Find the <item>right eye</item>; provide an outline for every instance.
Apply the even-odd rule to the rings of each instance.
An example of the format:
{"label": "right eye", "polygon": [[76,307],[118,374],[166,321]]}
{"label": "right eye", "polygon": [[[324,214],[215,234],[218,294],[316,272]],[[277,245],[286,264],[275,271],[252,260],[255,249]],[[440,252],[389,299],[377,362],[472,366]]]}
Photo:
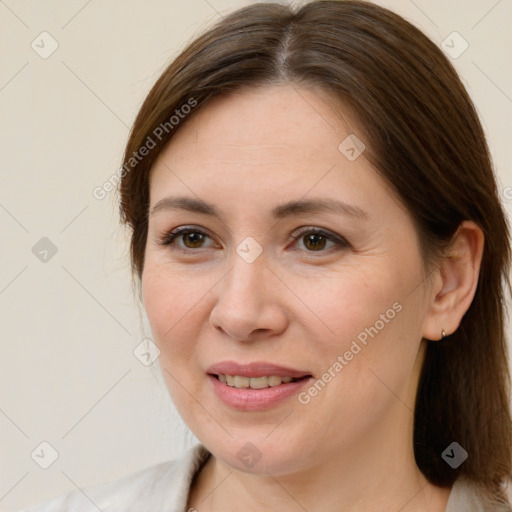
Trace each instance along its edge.
{"label": "right eye", "polygon": [[212,240],[210,236],[200,229],[189,226],[183,226],[176,228],[166,234],[158,240],[159,245],[170,247],[171,249],[175,249],[183,251],[198,249],[208,248],[212,246],[205,246],[205,241],[208,239]]}

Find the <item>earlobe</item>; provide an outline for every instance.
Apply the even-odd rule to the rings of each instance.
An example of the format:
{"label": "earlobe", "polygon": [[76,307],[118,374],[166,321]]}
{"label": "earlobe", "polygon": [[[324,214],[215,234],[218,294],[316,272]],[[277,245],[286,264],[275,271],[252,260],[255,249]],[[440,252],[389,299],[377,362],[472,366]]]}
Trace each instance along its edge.
{"label": "earlobe", "polygon": [[451,243],[438,263],[437,277],[434,281],[428,312],[424,326],[423,337],[430,340],[440,340],[456,331],[464,315],[471,305],[477,288],[484,243],[484,234],[477,224],[471,221],[463,221],[451,241]]}

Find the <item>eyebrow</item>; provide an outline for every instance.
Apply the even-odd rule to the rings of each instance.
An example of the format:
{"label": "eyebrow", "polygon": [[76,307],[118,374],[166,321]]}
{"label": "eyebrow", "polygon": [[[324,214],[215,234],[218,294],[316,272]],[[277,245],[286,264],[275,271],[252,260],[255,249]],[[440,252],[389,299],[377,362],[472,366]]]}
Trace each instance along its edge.
{"label": "eyebrow", "polygon": [[[271,215],[276,219],[282,219],[293,215],[329,212],[351,216],[365,220],[369,219],[368,213],[357,206],[333,199],[324,198],[320,199],[294,200],[274,207],[271,211]],[[176,210],[183,210],[219,218],[222,219],[221,211],[215,206],[199,199],[184,196],[182,197],[167,197],[157,202],[150,212],[151,216],[161,211]]]}

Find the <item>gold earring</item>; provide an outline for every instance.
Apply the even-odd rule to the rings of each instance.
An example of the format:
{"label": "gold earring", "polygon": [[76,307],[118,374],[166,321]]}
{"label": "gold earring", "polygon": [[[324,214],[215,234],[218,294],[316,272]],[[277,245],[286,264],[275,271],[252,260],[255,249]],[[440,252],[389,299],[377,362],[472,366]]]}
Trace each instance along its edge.
{"label": "gold earring", "polygon": [[441,331],[441,339],[445,338],[447,336],[445,331],[444,330],[443,328]]}

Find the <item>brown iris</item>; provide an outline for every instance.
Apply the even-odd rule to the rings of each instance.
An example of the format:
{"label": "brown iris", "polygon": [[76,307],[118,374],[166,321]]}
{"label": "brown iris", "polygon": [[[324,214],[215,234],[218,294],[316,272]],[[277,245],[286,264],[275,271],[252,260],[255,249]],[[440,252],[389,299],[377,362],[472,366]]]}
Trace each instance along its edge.
{"label": "brown iris", "polygon": [[320,250],[325,248],[326,242],[326,238],[321,235],[316,233],[312,233],[304,237],[304,245],[309,249],[315,251]]}
{"label": "brown iris", "polygon": [[204,242],[204,235],[203,235],[199,233],[191,232],[193,233],[185,233],[181,236],[183,236],[183,242],[186,247],[191,248],[199,248],[201,247],[203,242]]}

